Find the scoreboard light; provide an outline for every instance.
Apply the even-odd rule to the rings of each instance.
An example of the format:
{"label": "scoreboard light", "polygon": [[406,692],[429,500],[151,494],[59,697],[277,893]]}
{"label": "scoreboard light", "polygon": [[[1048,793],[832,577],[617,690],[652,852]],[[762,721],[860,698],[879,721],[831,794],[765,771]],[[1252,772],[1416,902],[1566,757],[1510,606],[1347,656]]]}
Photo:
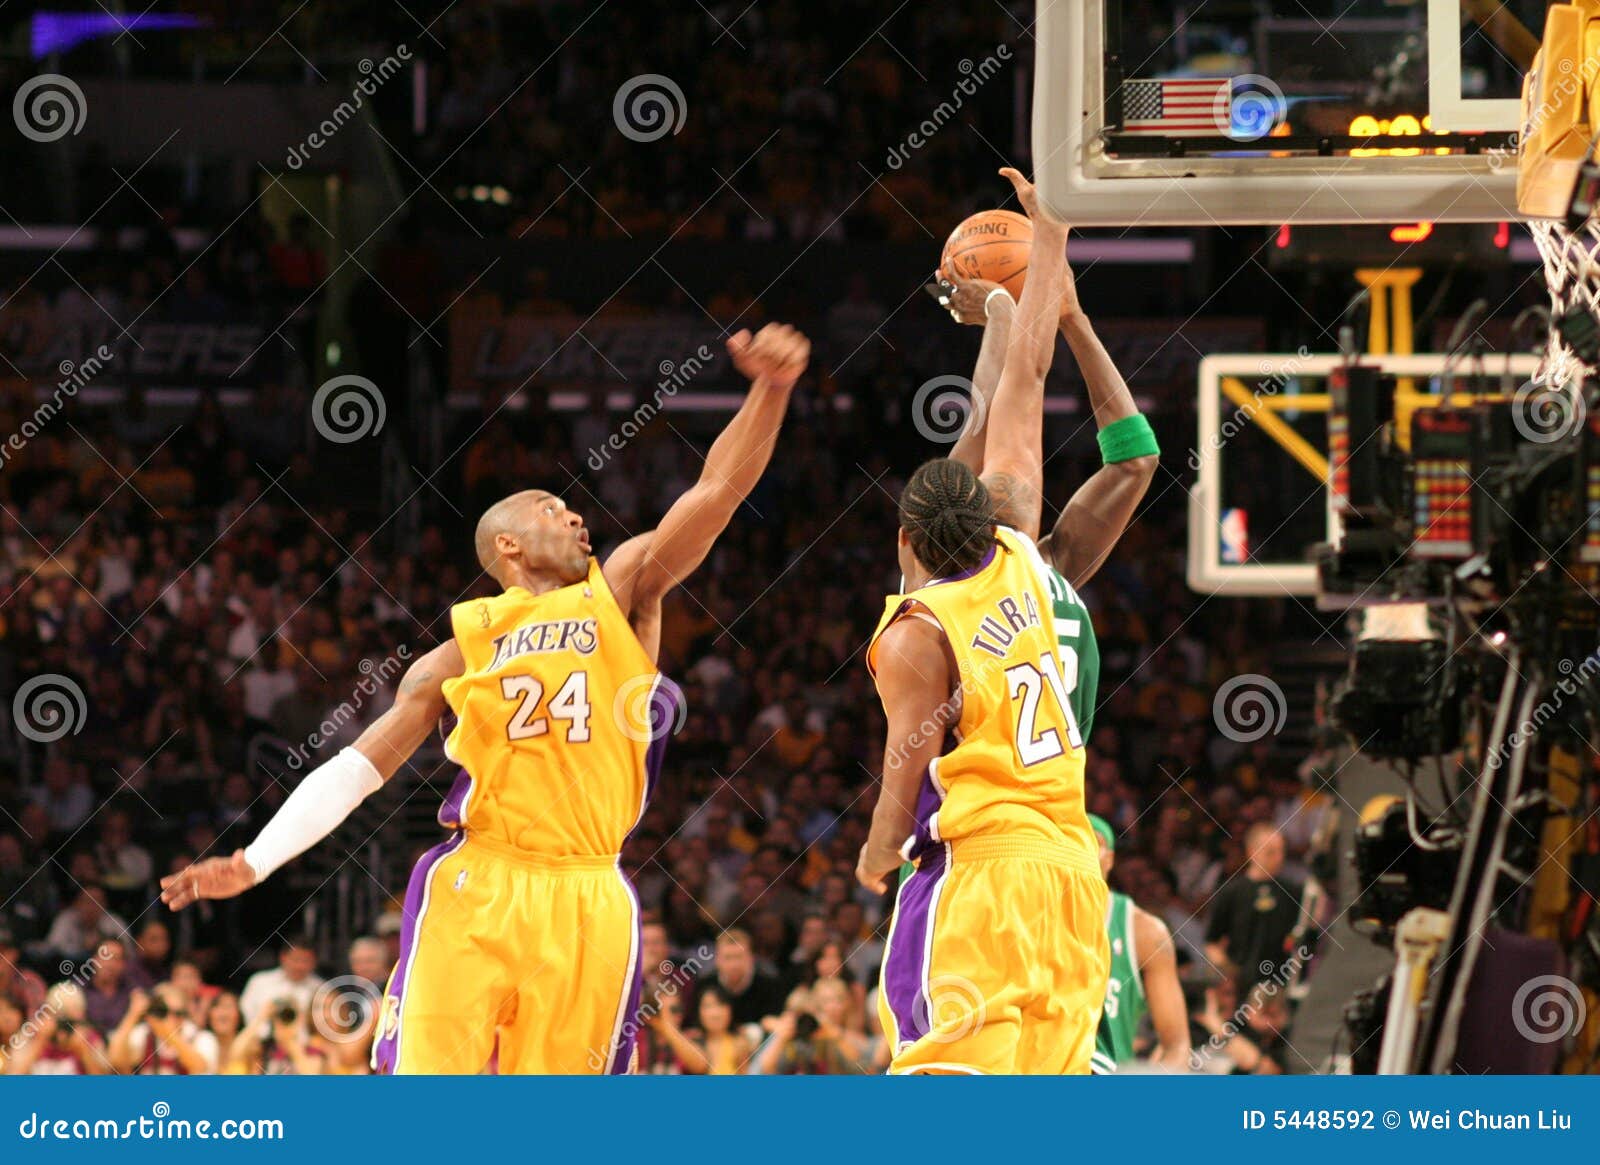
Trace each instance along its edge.
{"label": "scoreboard light", "polygon": [[[1353,137],[1419,137],[1432,132],[1430,115],[1424,115],[1420,120],[1412,114],[1401,114],[1391,118],[1380,118],[1370,114],[1356,116],[1350,123],[1347,133]],[[1369,157],[1384,156],[1397,157],[1416,156],[1429,152],[1439,155],[1449,155],[1453,151],[1447,147],[1436,147],[1430,151],[1420,146],[1351,148],[1350,157]]]}
{"label": "scoreboard light", "polygon": [[1331,493],[1334,510],[1343,517],[1375,516],[1381,503],[1381,429],[1392,415],[1392,381],[1385,392],[1377,366],[1345,363],[1329,374],[1330,404],[1327,421]]}
{"label": "scoreboard light", "polygon": [[1464,409],[1428,408],[1418,410],[1411,419],[1412,465],[1412,521],[1415,536],[1409,552],[1414,558],[1465,560],[1473,553],[1473,413]]}

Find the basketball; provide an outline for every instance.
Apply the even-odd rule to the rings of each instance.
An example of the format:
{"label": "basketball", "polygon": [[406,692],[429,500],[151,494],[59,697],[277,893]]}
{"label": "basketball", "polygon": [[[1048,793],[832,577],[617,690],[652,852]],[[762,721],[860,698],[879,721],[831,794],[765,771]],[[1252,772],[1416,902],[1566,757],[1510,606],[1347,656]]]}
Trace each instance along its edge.
{"label": "basketball", "polygon": [[1014,300],[1020,297],[1029,261],[1033,235],[1032,224],[1025,215],[1005,210],[987,210],[975,214],[962,221],[947,239],[941,258],[940,269],[946,276],[991,281],[1004,287]]}

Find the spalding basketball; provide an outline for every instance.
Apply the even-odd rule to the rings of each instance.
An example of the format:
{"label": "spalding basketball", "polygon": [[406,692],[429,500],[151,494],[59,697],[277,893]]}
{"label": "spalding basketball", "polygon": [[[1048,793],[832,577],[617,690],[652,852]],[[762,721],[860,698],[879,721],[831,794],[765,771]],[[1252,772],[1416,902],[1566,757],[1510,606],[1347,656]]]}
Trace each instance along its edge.
{"label": "spalding basketball", "polygon": [[1005,210],[988,210],[972,215],[959,224],[946,241],[939,268],[948,277],[991,281],[1004,287],[1014,300],[1019,300],[1028,266],[1033,236],[1031,222],[1025,215]]}

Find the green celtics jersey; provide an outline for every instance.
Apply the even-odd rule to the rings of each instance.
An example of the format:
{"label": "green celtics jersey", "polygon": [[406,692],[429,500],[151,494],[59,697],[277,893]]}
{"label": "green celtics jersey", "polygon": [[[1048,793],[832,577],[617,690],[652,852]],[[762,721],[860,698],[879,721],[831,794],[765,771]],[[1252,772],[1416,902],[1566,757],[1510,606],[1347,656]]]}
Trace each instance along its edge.
{"label": "green celtics jersey", "polygon": [[1052,565],[1046,572],[1051,596],[1065,684],[1068,692],[1070,709],[1083,741],[1087,744],[1092,731],[1098,688],[1100,655],[1090,616],[1083,602],[1063,576]]}
{"label": "green celtics jersey", "polygon": [[1098,1074],[1109,1073],[1134,1058],[1134,1040],[1141,1020],[1148,1008],[1139,967],[1134,935],[1134,904],[1128,896],[1113,891],[1110,896],[1107,923],[1111,952],[1110,972],[1103,1012],[1091,1061],[1092,1070]]}

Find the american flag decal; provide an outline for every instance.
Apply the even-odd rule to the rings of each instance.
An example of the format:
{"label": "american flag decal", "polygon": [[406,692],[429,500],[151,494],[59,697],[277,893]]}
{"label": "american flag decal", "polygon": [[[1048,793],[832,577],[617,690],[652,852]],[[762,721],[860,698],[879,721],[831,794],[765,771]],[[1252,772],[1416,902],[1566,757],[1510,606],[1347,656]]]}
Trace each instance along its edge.
{"label": "american flag decal", "polygon": [[1231,116],[1231,78],[1182,78],[1178,79],[1138,79],[1124,81],[1122,87],[1123,133],[1178,134],[1228,135]]}

